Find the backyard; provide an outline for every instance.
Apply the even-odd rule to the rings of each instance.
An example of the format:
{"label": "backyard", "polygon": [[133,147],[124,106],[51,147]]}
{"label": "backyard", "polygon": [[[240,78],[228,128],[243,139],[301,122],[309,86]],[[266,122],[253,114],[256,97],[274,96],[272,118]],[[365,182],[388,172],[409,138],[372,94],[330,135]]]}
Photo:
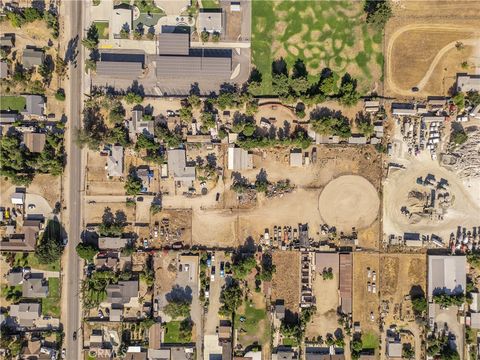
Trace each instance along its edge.
{"label": "backyard", "polygon": [[42,315],[47,316],[60,317],[60,283],[59,278],[49,278],[48,282],[49,292],[47,297],[42,299]]}
{"label": "backyard", "polygon": [[374,333],[370,332],[367,332],[362,334],[362,345],[364,350],[374,350],[378,348],[379,344],[378,336]]}
{"label": "backyard", "polygon": [[245,347],[246,347],[255,343],[263,344],[269,341],[270,328],[267,322],[267,314],[266,310],[254,306],[252,302],[249,302],[242,306],[235,316],[235,327],[238,332],[239,342]]}
{"label": "backyard", "polygon": [[171,321],[167,323],[166,322],[164,338],[164,343],[170,344],[181,343],[189,343],[191,340],[191,334],[190,332],[190,336],[184,337],[182,336],[181,327],[182,321]]}
{"label": "backyard", "polygon": [[345,0],[333,1],[300,1],[286,0],[278,1],[254,0],[252,6],[252,41],[253,63],[262,75],[262,84],[260,92],[264,94],[271,94],[272,90],[271,81],[271,72],[272,62],[283,57],[290,69],[298,58],[303,60],[309,73],[309,81],[314,82],[324,67],[328,67],[342,76],[346,71],[359,82],[359,91],[363,93],[370,91],[373,83],[382,77],[383,57],[381,50],[382,36],[379,32],[374,33],[365,22],[362,2],[353,2]]}
{"label": "backyard", "polygon": [[139,10],[140,14],[137,18],[133,20],[133,28],[136,29],[139,27],[143,27],[145,31],[148,27],[156,25],[161,17],[165,16],[164,11],[160,8],[156,6],[153,0],[135,0],[134,4]]}
{"label": "backyard", "polygon": [[203,0],[201,1],[202,5],[202,8],[205,9],[213,9],[220,8],[219,3],[217,0]]}
{"label": "backyard", "polygon": [[0,110],[5,111],[7,110],[16,111],[20,112],[24,110],[26,105],[26,101],[24,97],[22,96],[3,96],[1,97],[0,106]]}
{"label": "backyard", "polygon": [[40,264],[38,258],[32,253],[15,253],[14,266],[22,267],[26,267],[28,266],[32,268],[32,269],[48,271],[60,271],[60,259],[52,263],[48,264]]}

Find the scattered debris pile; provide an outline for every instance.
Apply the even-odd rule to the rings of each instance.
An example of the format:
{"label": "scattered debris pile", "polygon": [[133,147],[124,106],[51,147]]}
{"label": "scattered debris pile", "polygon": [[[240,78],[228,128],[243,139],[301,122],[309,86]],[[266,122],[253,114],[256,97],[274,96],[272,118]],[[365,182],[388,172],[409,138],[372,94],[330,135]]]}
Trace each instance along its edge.
{"label": "scattered debris pile", "polygon": [[269,198],[280,196],[280,197],[284,195],[285,194],[290,193],[293,191],[294,187],[287,178],[286,180],[282,180],[272,184],[269,184],[266,193],[266,197]]}
{"label": "scattered debris pile", "polygon": [[480,129],[475,129],[477,130],[468,133],[468,138],[466,142],[460,145],[455,146],[450,149],[449,153],[442,156],[442,164],[458,172],[459,177],[464,179],[474,177],[480,177],[480,153],[479,149],[480,143]]}

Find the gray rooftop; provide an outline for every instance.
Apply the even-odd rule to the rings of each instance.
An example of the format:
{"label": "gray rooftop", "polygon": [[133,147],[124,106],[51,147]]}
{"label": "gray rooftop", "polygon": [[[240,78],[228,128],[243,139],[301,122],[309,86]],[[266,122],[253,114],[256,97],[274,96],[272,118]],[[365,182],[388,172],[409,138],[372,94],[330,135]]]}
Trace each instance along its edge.
{"label": "gray rooftop", "polygon": [[138,296],[139,284],[137,280],[133,280],[129,281],[120,281],[116,284],[108,285],[106,289],[107,293],[107,302],[114,304],[125,304],[130,302],[131,298]]}
{"label": "gray rooftop", "polygon": [[44,115],[45,106],[45,102],[43,96],[39,95],[24,95],[26,102],[26,107],[25,111],[21,112],[27,115],[42,116]]}
{"label": "gray rooftop", "polygon": [[44,278],[42,273],[35,273],[30,275],[30,277],[23,282],[22,287],[22,291],[23,297],[28,298],[43,298],[47,297],[49,289],[48,286],[48,281]]}
{"label": "gray rooftop", "polygon": [[479,75],[458,74],[457,77],[457,91],[466,92],[473,90],[479,91],[480,93],[480,75]]}
{"label": "gray rooftop", "polygon": [[29,327],[34,325],[34,321],[40,317],[41,313],[41,304],[37,303],[18,303],[20,304],[10,305],[10,309],[9,314],[12,318],[16,318],[19,325]]}
{"label": "gray rooftop", "polygon": [[97,62],[96,69],[96,76],[111,77],[119,79],[137,79],[142,73],[142,63],[138,62],[131,62],[109,61],[101,61]]}
{"label": "gray rooftop", "polygon": [[22,59],[22,63],[25,68],[30,68],[34,66],[38,66],[42,64],[44,60],[44,54],[43,50],[34,48],[25,48],[23,51]]}
{"label": "gray rooftop", "polygon": [[236,171],[241,170],[249,169],[253,168],[253,162],[252,155],[248,153],[245,149],[234,147],[229,147],[228,152],[228,169]]}
{"label": "gray rooftop", "polygon": [[9,67],[7,62],[5,61],[0,61],[0,78],[3,79],[7,78],[8,77]]}
{"label": "gray rooftop", "polygon": [[175,181],[191,182],[195,180],[195,166],[186,166],[186,151],[183,149],[172,149],[168,151],[168,166],[169,174],[173,177]]}
{"label": "gray rooftop", "polygon": [[466,256],[452,256],[430,255],[428,258],[428,294],[431,298],[434,294],[444,292],[448,294],[455,294],[464,292],[466,288]]}
{"label": "gray rooftop", "polygon": [[157,35],[158,43],[158,55],[189,55],[189,33],[161,33]]}
{"label": "gray rooftop", "polygon": [[111,149],[111,153],[107,159],[107,172],[108,176],[115,177],[119,177],[123,176],[124,148],[121,146],[114,145]]}
{"label": "gray rooftop", "polygon": [[222,11],[212,12],[213,11],[203,12],[203,11],[198,14],[197,21],[197,28],[199,32],[206,31],[211,33],[216,32],[221,33],[223,28],[222,21]]}

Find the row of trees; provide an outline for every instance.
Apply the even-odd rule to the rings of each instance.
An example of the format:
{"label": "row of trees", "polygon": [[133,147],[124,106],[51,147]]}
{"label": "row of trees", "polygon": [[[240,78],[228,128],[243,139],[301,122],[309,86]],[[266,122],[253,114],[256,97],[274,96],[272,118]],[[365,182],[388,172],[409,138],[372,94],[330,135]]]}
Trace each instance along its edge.
{"label": "row of trees", "polygon": [[16,185],[29,185],[37,173],[45,173],[57,176],[62,174],[65,160],[63,138],[63,133],[58,129],[46,134],[46,142],[43,150],[39,153],[32,153],[26,147],[22,145],[22,136],[19,132],[13,131],[8,133],[1,137],[0,142],[0,174],[7,177]]}

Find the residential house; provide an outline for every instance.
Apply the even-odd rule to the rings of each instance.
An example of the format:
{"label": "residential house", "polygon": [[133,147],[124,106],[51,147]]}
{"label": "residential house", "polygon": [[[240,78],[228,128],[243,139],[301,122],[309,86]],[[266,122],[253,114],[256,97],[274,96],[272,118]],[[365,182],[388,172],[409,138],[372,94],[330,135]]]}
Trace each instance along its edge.
{"label": "residential house", "polygon": [[19,120],[20,116],[17,112],[0,112],[0,126],[4,126],[6,125],[8,126],[13,124],[14,123],[18,120]]}
{"label": "residential house", "polygon": [[8,236],[3,238],[0,242],[0,251],[21,252],[33,252],[35,249],[36,243],[41,226],[41,220],[25,220],[22,228],[22,232],[18,233],[14,233]]}
{"label": "residential house", "polygon": [[367,139],[365,136],[356,134],[349,137],[348,142],[349,144],[358,145],[362,145],[367,144]]}
{"label": "residential house", "polygon": [[402,343],[399,341],[391,341],[387,342],[387,357],[390,359],[401,359],[402,357]]}
{"label": "residential house", "polygon": [[123,308],[118,306],[114,307],[112,306],[111,310],[110,308],[109,321],[112,322],[119,322],[123,321]]}
{"label": "residential house", "polygon": [[24,205],[25,201],[25,193],[21,192],[16,192],[11,195],[11,203],[14,205],[20,205],[20,206]]}
{"label": "residential house", "polygon": [[0,61],[0,78],[2,79],[6,79],[9,75],[10,70],[9,69],[9,64],[5,61]]}
{"label": "residential house", "polygon": [[7,277],[7,281],[9,286],[17,286],[22,284],[24,280],[24,274],[22,269],[13,269],[8,273]]}
{"label": "residential house", "polygon": [[174,178],[174,181],[183,183],[185,185],[190,186],[195,179],[195,166],[187,166],[186,161],[186,153],[185,149],[172,149],[168,151],[168,168],[170,176]]}
{"label": "residential house", "polygon": [[33,67],[42,65],[45,59],[45,55],[43,50],[32,47],[28,47],[23,50],[23,52],[22,63],[24,67],[24,68],[28,69]]}
{"label": "residential house", "polygon": [[272,360],[293,360],[298,359],[298,355],[292,348],[282,347],[283,348],[278,348],[272,355]]}
{"label": "residential house", "polygon": [[127,350],[127,352],[123,358],[123,359],[128,360],[147,360],[147,352],[143,352],[141,347],[139,346],[130,346]]}
{"label": "residential house", "polygon": [[136,174],[139,179],[141,179],[142,183],[142,187],[141,192],[148,192],[148,191],[150,187],[151,180],[152,180],[154,176],[154,172],[147,166],[143,166],[136,169]]}
{"label": "residential house", "polygon": [[119,266],[119,262],[118,253],[117,253],[110,255],[110,254],[105,257],[99,257],[97,256],[94,261],[95,266],[96,270],[110,270],[117,271]]}
{"label": "residential house", "polygon": [[480,313],[476,312],[478,313],[471,313],[470,316],[470,327],[473,329],[480,330]]}
{"label": "residential house", "polygon": [[406,103],[393,103],[392,106],[392,114],[395,116],[410,116],[417,115],[417,109],[415,109],[414,105],[409,103],[405,104]]}
{"label": "residential house", "polygon": [[154,121],[150,120],[143,120],[143,110],[133,110],[132,113],[131,121],[129,121],[129,135],[131,139],[135,139],[139,134],[143,134],[149,137],[154,137]]}
{"label": "residential house", "polygon": [[253,169],[253,155],[246,150],[231,145],[228,149],[228,170],[238,171],[240,170]]}
{"label": "residential house", "polygon": [[41,153],[43,150],[45,146],[46,140],[46,133],[25,132],[23,134],[23,142],[26,147],[30,152],[35,153]]}
{"label": "residential house", "polygon": [[197,25],[196,27],[199,32],[205,31],[211,33],[217,33],[221,34],[223,30],[223,10],[215,11],[209,11],[211,10],[205,11],[206,10],[199,12],[197,19]]}
{"label": "residential house", "polygon": [[457,74],[457,77],[456,88],[458,92],[463,92],[465,93],[472,90],[480,92],[480,75],[470,75],[463,73],[459,74]]}
{"label": "residential house", "polygon": [[40,117],[44,116],[45,108],[45,101],[42,95],[24,95],[24,97],[26,101],[26,107],[24,111],[22,111],[22,114],[32,117]]}
{"label": "residential house", "polygon": [[107,177],[122,177],[124,169],[124,150],[122,146],[118,145],[113,145],[110,150],[110,154],[107,158],[107,163],[106,167],[107,173]]}
{"label": "residential house", "polygon": [[43,273],[32,273],[23,281],[22,288],[22,293],[24,298],[47,298],[49,290],[48,284],[48,280],[44,278]]}
{"label": "residential house", "polygon": [[0,47],[3,48],[9,48],[14,47],[15,35],[16,34],[11,33],[9,34],[5,34],[1,36],[0,37]]}
{"label": "residential house", "polygon": [[34,327],[36,320],[40,319],[41,313],[41,304],[37,303],[30,303],[20,302],[22,303],[10,305],[9,315],[16,321],[19,326],[26,327]]}
{"label": "residential house", "polygon": [[148,360],[170,360],[171,358],[171,350],[169,349],[155,349],[149,348],[147,354],[147,356]]}
{"label": "residential house", "polygon": [[133,12],[132,8],[128,5],[121,5],[113,8],[111,27],[112,34],[115,39],[122,39],[122,32],[125,31],[129,33],[133,31],[132,25],[133,17]]}
{"label": "residential house", "polygon": [[107,298],[106,302],[113,304],[126,304],[130,302],[133,298],[138,297],[139,284],[137,280],[130,280],[126,281],[119,281],[118,284],[112,284],[108,285],[106,289],[107,293]]}

